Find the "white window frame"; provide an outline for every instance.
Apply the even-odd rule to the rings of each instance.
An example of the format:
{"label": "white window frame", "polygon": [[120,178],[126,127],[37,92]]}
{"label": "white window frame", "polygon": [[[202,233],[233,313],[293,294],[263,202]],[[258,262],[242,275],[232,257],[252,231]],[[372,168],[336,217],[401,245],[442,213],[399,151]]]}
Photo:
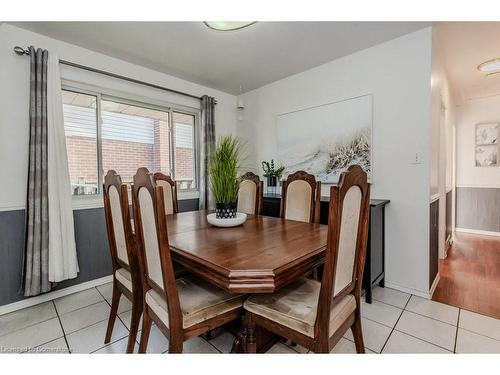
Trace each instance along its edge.
{"label": "white window frame", "polygon": [[73,209],[79,209],[98,208],[103,207],[102,185],[104,176],[102,152],[102,123],[101,100],[107,100],[116,102],[150,109],[163,111],[169,113],[169,139],[170,145],[169,150],[169,165],[170,171],[167,171],[175,181],[175,147],[174,142],[175,132],[175,128],[173,120],[173,112],[190,115],[194,116],[193,137],[193,161],[194,167],[193,176],[196,188],[178,190],[178,200],[199,199],[199,168],[198,164],[199,142],[199,129],[200,111],[199,109],[156,100],[127,93],[111,90],[67,80],[63,80],[61,89],[64,90],[95,96],[97,101],[96,104],[97,128],[97,145],[98,193],[90,195],[72,195],[72,203]]}

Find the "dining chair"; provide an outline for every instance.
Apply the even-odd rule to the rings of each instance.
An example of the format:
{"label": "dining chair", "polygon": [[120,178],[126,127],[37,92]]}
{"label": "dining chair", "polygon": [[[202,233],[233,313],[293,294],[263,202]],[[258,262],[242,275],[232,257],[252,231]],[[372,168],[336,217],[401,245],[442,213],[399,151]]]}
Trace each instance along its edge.
{"label": "dining chair", "polygon": [[175,278],[168,238],[166,216],[164,212],[164,192],[162,187],[155,185],[154,178],[146,168],[139,168],[134,178],[133,193],[133,201],[134,215],[136,219],[136,230],[139,260],[143,290],[143,322],[139,350],[140,354],[146,352],[152,321],[169,340],[169,353],[181,353],[184,341],[236,320],[241,317],[243,299],[242,295],[228,293],[191,275],[179,279]]}
{"label": "dining chair", "polygon": [[166,175],[160,172],[156,172],[154,175],[154,180],[158,186],[160,186],[163,188],[164,192],[165,214],[169,215],[170,214],[178,213],[178,209],[177,190],[176,182],[168,175]]}
{"label": "dining chair", "polygon": [[263,181],[260,181],[259,176],[251,172],[248,172],[240,177],[240,184],[238,194],[237,207],[237,211],[242,213],[258,215],[261,213],[263,201]]}
{"label": "dining chair", "polygon": [[321,282],[303,277],[272,294],[251,295],[244,303],[245,317],[246,348],[249,353],[256,353],[255,330],[256,325],[275,333],[318,353],[329,353],[350,327],[352,331],[357,353],[365,353],[361,323],[360,308],[360,298],[368,232],[369,203],[370,189],[366,174],[361,167],[354,165],[341,175],[338,186],[331,186],[329,212],[329,225],[324,270]]}
{"label": "dining chair", "polygon": [[141,314],[143,309],[142,305],[143,299],[139,268],[136,252],[136,245],[131,225],[127,185],[122,183],[121,177],[113,170],[109,170],[104,178],[103,191],[105,216],[109,246],[111,254],[113,273],[113,288],[111,309],[104,343],[109,343],[111,338],[122,293],[132,302],[132,314],[127,349],[127,353],[132,353],[134,348]]}
{"label": "dining chair", "polygon": [[321,189],[321,182],[317,181],[313,175],[303,171],[298,171],[288,176],[282,183],[282,188],[280,210],[280,217],[290,220],[309,222],[319,222]]}

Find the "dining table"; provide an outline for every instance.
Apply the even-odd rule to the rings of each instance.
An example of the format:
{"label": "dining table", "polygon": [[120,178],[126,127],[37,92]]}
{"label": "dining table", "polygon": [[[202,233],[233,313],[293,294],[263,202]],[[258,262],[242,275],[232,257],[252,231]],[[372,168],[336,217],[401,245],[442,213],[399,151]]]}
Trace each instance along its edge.
{"label": "dining table", "polygon": [[[299,278],[310,273],[324,263],[327,241],[328,225],[302,222],[267,216],[249,215],[243,224],[235,227],[215,227],[208,223],[206,215],[214,211],[200,210],[167,215],[168,240],[173,260],[188,271],[230,293],[244,294],[253,293],[272,293]],[[265,332],[257,332],[257,346],[264,350],[277,340],[274,336]],[[238,351],[239,342],[237,338],[233,346],[233,351]]]}

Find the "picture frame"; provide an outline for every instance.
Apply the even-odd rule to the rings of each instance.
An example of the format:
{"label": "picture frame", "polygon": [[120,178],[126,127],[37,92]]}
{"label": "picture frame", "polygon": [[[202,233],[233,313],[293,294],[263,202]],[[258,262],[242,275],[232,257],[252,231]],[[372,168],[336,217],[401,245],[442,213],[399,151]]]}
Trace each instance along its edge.
{"label": "picture frame", "polygon": [[493,167],[498,166],[498,146],[494,144],[488,145],[479,145],[475,147],[475,167]]}
{"label": "picture frame", "polygon": [[489,122],[487,123],[480,123],[476,124],[475,132],[476,140],[476,145],[485,145],[498,144],[498,140],[499,124],[496,122]]}
{"label": "picture frame", "polygon": [[476,124],[475,129],[475,152],[474,154],[476,167],[495,167],[499,165],[498,156],[498,141],[499,129],[500,127],[498,122],[485,122]]}

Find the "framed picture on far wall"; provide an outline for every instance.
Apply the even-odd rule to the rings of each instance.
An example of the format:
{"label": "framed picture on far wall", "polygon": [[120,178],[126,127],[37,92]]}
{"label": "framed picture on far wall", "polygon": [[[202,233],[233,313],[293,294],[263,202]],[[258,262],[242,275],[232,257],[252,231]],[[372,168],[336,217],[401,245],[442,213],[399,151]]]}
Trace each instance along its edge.
{"label": "framed picture on far wall", "polygon": [[478,167],[483,167],[498,166],[498,149],[497,145],[482,145],[480,146],[476,146],[475,155],[475,165]]}
{"label": "framed picture on far wall", "polygon": [[498,123],[481,123],[476,125],[476,145],[483,145],[498,144],[498,127],[499,129]]}
{"label": "framed picture on far wall", "polygon": [[498,166],[498,143],[499,123],[490,122],[488,123],[482,123],[476,124],[475,133],[475,166],[480,167],[490,167]]}

